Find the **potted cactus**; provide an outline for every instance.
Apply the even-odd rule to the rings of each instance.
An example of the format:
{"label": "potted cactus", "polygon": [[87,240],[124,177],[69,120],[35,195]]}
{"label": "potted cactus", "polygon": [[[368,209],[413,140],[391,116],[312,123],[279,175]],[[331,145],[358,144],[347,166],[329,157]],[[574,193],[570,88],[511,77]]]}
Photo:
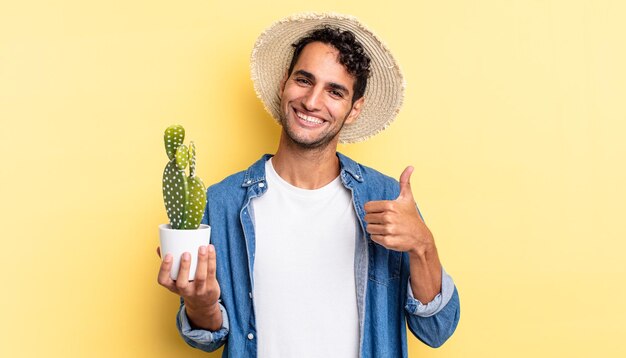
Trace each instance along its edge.
{"label": "potted cactus", "polygon": [[[185,252],[191,253],[191,263],[189,275],[189,280],[193,280],[196,270],[198,248],[202,245],[208,245],[210,240],[210,226],[200,224],[202,219],[206,203],[206,189],[201,179],[195,175],[196,164],[195,159],[195,146],[193,142],[189,142],[189,147],[183,144],[186,130],[180,125],[171,125],[165,131],[164,138],[165,148],[169,160],[164,170],[162,185],[164,202],[170,223],[159,226],[162,255],[171,254],[173,258],[171,274],[172,279],[177,279],[181,256]],[[187,176],[187,166],[190,170]]]}

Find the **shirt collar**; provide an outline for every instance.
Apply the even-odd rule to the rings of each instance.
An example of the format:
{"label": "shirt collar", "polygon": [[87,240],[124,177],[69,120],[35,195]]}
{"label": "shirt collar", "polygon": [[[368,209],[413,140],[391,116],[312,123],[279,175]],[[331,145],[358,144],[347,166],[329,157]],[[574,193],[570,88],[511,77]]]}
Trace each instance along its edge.
{"label": "shirt collar", "polygon": [[359,164],[354,161],[348,157],[338,152],[337,153],[340,162],[341,172],[342,177],[346,172],[350,174],[353,178],[359,182],[363,182],[363,178]]}
{"label": "shirt collar", "polygon": [[[241,186],[244,187],[248,187],[265,180],[265,162],[274,155],[270,154],[264,154],[260,159],[249,167],[246,171]],[[363,182],[363,178],[360,167],[357,163],[348,157],[338,152],[336,154],[339,159],[341,170],[340,175],[345,176],[344,172],[350,174],[353,178],[359,182]]]}
{"label": "shirt collar", "polygon": [[254,185],[259,182],[265,181],[265,162],[274,155],[268,154],[264,154],[260,159],[247,169],[244,175],[243,181],[241,185],[243,187],[248,187]]}

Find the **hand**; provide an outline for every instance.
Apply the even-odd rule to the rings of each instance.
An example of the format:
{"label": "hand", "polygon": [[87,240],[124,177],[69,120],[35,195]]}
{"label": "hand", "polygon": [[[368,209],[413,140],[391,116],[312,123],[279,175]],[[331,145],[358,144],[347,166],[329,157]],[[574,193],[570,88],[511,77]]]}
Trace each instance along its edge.
{"label": "hand", "polygon": [[[220,296],[220,288],[215,274],[216,270],[216,254],[213,245],[201,246],[198,251],[198,262],[194,281],[188,281],[191,259],[191,255],[187,252],[183,253],[181,260],[179,271],[176,281],[171,279],[170,274],[173,260],[171,254],[167,254],[162,262],[158,276],[158,283],[184,299],[187,315],[194,325],[200,328],[215,331],[221,327],[222,323],[221,311],[219,310],[218,300]],[[157,254],[161,257],[160,248],[157,248]]]}
{"label": "hand", "polygon": [[371,239],[388,249],[405,252],[417,255],[422,255],[434,245],[434,240],[430,231],[422,220],[416,206],[411,189],[410,178],[414,168],[409,165],[400,176],[400,194],[396,200],[372,201],[366,203],[364,207],[366,214],[364,219],[367,223],[367,232],[371,234]]}

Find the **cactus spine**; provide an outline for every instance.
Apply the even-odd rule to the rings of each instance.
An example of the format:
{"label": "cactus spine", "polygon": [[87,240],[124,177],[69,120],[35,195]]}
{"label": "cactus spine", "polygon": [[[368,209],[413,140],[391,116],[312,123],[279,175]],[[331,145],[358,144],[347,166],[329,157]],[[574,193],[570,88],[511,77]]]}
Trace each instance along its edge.
{"label": "cactus spine", "polygon": [[[163,195],[167,213],[172,229],[197,229],[202,219],[206,202],[206,189],[201,179],[195,175],[195,146],[192,141],[188,147],[183,144],[185,133],[184,127],[177,125],[172,125],[165,130],[164,139],[166,152],[169,159],[163,174]],[[187,165],[190,169],[190,175],[186,175]]]}

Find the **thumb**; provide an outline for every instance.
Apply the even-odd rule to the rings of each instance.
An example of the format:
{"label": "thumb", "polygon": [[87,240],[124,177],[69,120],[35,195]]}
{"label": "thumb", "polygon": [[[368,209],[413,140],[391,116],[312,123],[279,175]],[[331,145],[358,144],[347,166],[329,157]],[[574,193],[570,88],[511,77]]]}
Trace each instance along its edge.
{"label": "thumb", "polygon": [[406,198],[407,199],[413,199],[412,191],[411,189],[410,178],[414,170],[413,166],[408,166],[402,173],[399,180],[400,188],[400,193],[398,199]]}

